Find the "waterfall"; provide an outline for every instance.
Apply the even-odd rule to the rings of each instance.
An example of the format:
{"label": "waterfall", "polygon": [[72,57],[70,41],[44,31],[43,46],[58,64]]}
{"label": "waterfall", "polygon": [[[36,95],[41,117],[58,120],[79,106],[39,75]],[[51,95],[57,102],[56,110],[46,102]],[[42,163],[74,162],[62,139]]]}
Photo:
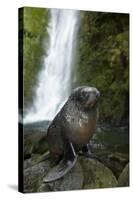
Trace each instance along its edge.
{"label": "waterfall", "polygon": [[24,119],[24,123],[35,122],[45,120],[52,120],[61,108],[65,102],[69,95],[71,91],[72,79],[72,71],[73,61],[74,49],[75,51],[74,45],[77,33],[78,21],[79,17],[78,12],[79,11],[73,10],[51,9],[51,15],[48,28],[49,40],[49,47],[47,51],[47,55],[44,59],[43,67],[39,75],[38,80],[38,86],[36,90],[36,95],[33,106],[29,110],[27,114]]}

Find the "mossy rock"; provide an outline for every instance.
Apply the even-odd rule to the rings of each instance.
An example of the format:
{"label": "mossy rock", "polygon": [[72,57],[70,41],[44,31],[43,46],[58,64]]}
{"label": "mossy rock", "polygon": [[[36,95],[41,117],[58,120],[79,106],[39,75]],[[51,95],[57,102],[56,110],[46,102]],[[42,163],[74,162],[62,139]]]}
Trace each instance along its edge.
{"label": "mossy rock", "polygon": [[77,190],[82,189],[83,183],[83,179],[84,179],[82,170],[81,166],[79,162],[77,162],[75,166],[72,168],[70,172],[65,175],[65,176],[60,179],[59,180],[48,183],[46,183],[42,184],[38,191],[40,192],[49,191],[62,191]]}
{"label": "mossy rock", "polygon": [[24,161],[24,169],[26,169],[30,167],[34,167],[33,166],[38,164],[48,159],[44,159],[48,156],[46,155],[50,152],[44,152],[46,153],[39,155],[41,154],[32,154],[30,158],[25,160]]}
{"label": "mossy rock", "polygon": [[129,186],[129,163],[128,163],[123,170],[118,179],[118,186],[120,187]]}
{"label": "mossy rock", "polygon": [[43,159],[44,155],[35,154],[37,155],[32,155],[32,158],[25,160],[29,162],[24,166],[29,167],[24,169],[24,192],[38,192],[59,191],[66,191],[73,190],[103,188],[107,188],[116,187],[118,184],[116,179],[111,170],[104,166],[103,164],[96,160],[83,157],[79,157],[78,160],[75,165],[65,176],[58,180],[48,183],[43,183],[43,180],[45,176],[50,168],[50,164],[49,160],[45,161],[43,161]]}
{"label": "mossy rock", "polygon": [[47,173],[50,168],[50,163],[47,159],[47,161],[38,162],[42,159],[43,159],[43,155],[41,156],[35,155],[31,157],[33,158],[28,159],[24,162],[28,160],[28,164],[26,163],[25,164],[25,167],[29,167],[24,169],[24,190],[25,194],[27,191],[28,193],[33,192],[39,192],[58,191],[62,191],[77,190],[82,189],[83,185],[83,181],[84,179],[83,175],[82,168],[79,162],[77,162],[75,166],[72,168],[70,172],[60,179],[49,183],[43,183],[43,179]]}
{"label": "mossy rock", "polygon": [[31,143],[27,144],[24,144],[24,159],[29,159],[31,156],[33,149],[33,144]]}
{"label": "mossy rock", "polygon": [[42,154],[48,150],[48,144],[46,138],[46,136],[44,136],[34,145],[33,152],[34,153]]}
{"label": "mossy rock", "polygon": [[98,161],[94,159],[86,158],[81,157],[80,160],[81,165],[82,165],[84,176],[84,182],[83,189],[88,189],[103,188],[107,188],[116,187],[117,185],[117,181],[111,170]]}
{"label": "mossy rock", "polygon": [[36,192],[38,191],[38,188],[40,188],[43,182],[43,178],[46,174],[48,172],[49,166],[50,165],[49,161],[44,161],[46,162],[42,162],[35,165],[24,170],[24,191],[25,193]]}
{"label": "mossy rock", "polygon": [[46,135],[43,133],[32,133],[34,134],[30,134],[24,135],[24,159],[30,158],[32,154],[32,153],[37,154],[43,154],[48,150],[48,146],[46,138]]}

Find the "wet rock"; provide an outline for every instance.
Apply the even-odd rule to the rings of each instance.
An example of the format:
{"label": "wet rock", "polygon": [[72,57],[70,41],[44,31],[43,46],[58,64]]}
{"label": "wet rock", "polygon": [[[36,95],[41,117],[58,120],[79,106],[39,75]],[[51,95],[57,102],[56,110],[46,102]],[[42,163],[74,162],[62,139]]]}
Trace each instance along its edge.
{"label": "wet rock", "polygon": [[44,161],[46,162],[42,162],[35,165],[24,170],[24,191],[25,193],[36,192],[38,191],[38,188],[40,188],[42,184],[43,180],[43,178],[46,174],[48,170],[50,164],[49,161]]}
{"label": "wet rock", "polygon": [[30,158],[25,160],[24,161],[24,169],[26,169],[35,165],[41,162],[45,161],[45,158],[48,153],[49,152],[45,152],[45,153],[41,155],[39,154],[32,154]]}
{"label": "wet rock", "polygon": [[121,153],[117,152],[113,153],[108,156],[108,159],[120,162],[120,163],[124,163],[124,164],[128,162],[129,158],[130,157],[126,154]]}
{"label": "wet rock", "polygon": [[25,167],[29,167],[24,170],[24,192],[38,192],[59,191],[66,191],[73,190],[86,189],[105,188],[116,187],[118,184],[116,179],[111,170],[106,167],[101,163],[97,160],[83,157],[79,157],[77,162],[75,166],[72,168],[70,172],[60,179],[49,183],[43,183],[43,180],[45,176],[50,168],[50,164],[49,160],[45,161],[41,161],[43,160],[43,156],[34,155],[29,159],[28,159],[26,165],[25,163]]}
{"label": "wet rock", "polygon": [[80,159],[80,163],[81,163],[84,175],[84,182],[83,189],[88,189],[103,188],[107,188],[116,187],[117,185],[117,181],[111,170],[103,165],[103,164],[98,161],[94,159],[86,158],[81,157]]}
{"label": "wet rock", "polygon": [[34,153],[42,154],[48,150],[48,145],[46,140],[46,136],[44,136],[34,145],[33,152]]}
{"label": "wet rock", "polygon": [[26,169],[30,167],[31,167],[31,158],[27,159],[24,161],[24,169]]}
{"label": "wet rock", "polygon": [[45,183],[41,185],[38,191],[42,192],[47,191],[62,191],[77,190],[82,189],[83,183],[83,174],[81,166],[79,162],[77,162],[75,166],[71,170],[71,171],[62,178],[56,181],[48,183]]}
{"label": "wet rock", "polygon": [[32,153],[35,153],[42,154],[47,151],[48,147],[46,139],[46,135],[43,133],[33,133],[35,134],[30,134],[24,135],[24,159],[27,159],[31,157]]}
{"label": "wet rock", "polygon": [[33,144],[28,141],[28,142],[25,143],[24,141],[24,159],[29,159],[31,156],[33,149]]}
{"label": "wet rock", "polygon": [[118,179],[118,186],[123,187],[125,186],[129,186],[129,163],[128,163],[123,170]]}
{"label": "wet rock", "polygon": [[[44,130],[43,126],[38,132],[38,125],[36,129],[36,126],[31,132],[31,127],[26,128],[27,134],[24,134],[24,159],[25,157],[24,164],[24,192],[38,192],[59,191],[72,190],[85,189],[106,188],[122,186],[129,186],[129,165],[125,165],[129,162],[128,150],[126,153],[120,153],[119,149],[121,150],[118,146],[128,144],[124,134],[116,140],[116,136],[116,132],[113,133],[113,141],[112,138],[112,134],[104,134],[103,130],[100,126],[98,130],[97,129],[98,135],[95,134],[93,138],[90,142],[92,149],[91,148],[92,153],[99,161],[95,159],[86,158],[80,155],[76,164],[72,170],[62,178],[56,181],[49,183],[43,183],[43,180],[48,171],[50,167],[50,161],[44,161],[45,154],[48,148],[46,140],[46,131],[44,134]],[[111,146],[107,145],[111,143]],[[115,179],[118,178],[118,181]],[[124,146],[121,147],[124,148]]]}
{"label": "wet rock", "polygon": [[24,192],[29,192],[27,193],[34,192],[41,192],[56,191],[60,191],[75,190],[82,189],[83,181],[83,174],[81,166],[79,162],[77,162],[73,169],[67,174],[62,178],[56,181],[49,183],[43,183],[43,179],[48,171],[48,170],[50,167],[50,163],[49,161],[45,161],[37,164],[33,166],[31,166],[33,161],[30,158],[29,163],[30,161],[30,167],[24,170]]}
{"label": "wet rock", "polygon": [[100,151],[99,149],[99,152],[94,152],[93,154],[97,159],[111,170],[116,177],[118,180],[118,178],[120,175],[124,167],[129,161],[129,155],[125,153],[113,152],[113,153],[109,151],[103,150]]}

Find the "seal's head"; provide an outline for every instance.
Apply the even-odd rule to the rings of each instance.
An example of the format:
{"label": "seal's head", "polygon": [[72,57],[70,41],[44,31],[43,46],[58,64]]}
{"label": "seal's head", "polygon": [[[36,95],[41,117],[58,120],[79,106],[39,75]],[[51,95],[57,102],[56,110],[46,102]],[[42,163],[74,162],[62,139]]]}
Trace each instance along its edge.
{"label": "seal's head", "polygon": [[79,87],[75,89],[70,97],[70,99],[74,100],[77,105],[81,107],[79,108],[85,109],[83,110],[87,110],[93,108],[97,105],[98,100],[100,96],[100,93],[97,88],[93,87],[85,86],[81,86],[83,87]]}

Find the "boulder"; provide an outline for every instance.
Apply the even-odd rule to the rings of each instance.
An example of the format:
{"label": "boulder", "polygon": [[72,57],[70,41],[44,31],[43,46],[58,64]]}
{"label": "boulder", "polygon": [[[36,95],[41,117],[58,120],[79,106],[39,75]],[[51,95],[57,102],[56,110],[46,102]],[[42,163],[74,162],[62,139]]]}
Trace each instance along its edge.
{"label": "boulder", "polygon": [[118,186],[120,187],[129,186],[129,163],[128,163],[123,170],[118,179]]}
{"label": "boulder", "polygon": [[49,166],[50,165],[49,161],[44,161],[46,162],[42,162],[28,168],[24,170],[24,192],[27,193],[33,192],[37,192],[38,190],[41,186],[43,182],[43,178],[46,174],[48,172]]}
{"label": "boulder", "polygon": [[98,161],[94,159],[87,158],[81,157],[80,159],[80,163],[81,163],[84,175],[84,182],[83,189],[87,189],[104,188],[109,188],[116,187],[117,185],[117,181],[111,170]]}
{"label": "boulder", "polygon": [[40,156],[37,154],[33,156],[29,159],[25,160],[24,179],[24,192],[38,192],[59,191],[66,191],[73,190],[103,188],[107,188],[116,187],[117,185],[117,181],[111,170],[106,167],[101,163],[98,161],[94,159],[86,158],[82,156],[78,158],[78,160],[75,165],[65,176],[58,180],[48,183],[43,183],[43,179],[47,173],[50,168],[50,161],[48,160],[43,161],[44,154]]}
{"label": "boulder", "polygon": [[42,133],[39,132],[38,134],[37,132],[33,134],[28,134],[24,135],[24,159],[27,159],[31,157],[32,153],[39,154],[41,154],[45,153],[48,149],[48,145],[46,139],[46,134]]}
{"label": "boulder", "polygon": [[38,190],[38,191],[42,192],[47,191],[62,191],[77,190],[82,189],[83,183],[83,179],[84,179],[82,170],[81,166],[79,162],[78,161],[74,167],[73,167],[69,173],[68,173],[62,178],[58,180],[48,183],[46,183],[42,184]]}
{"label": "boulder", "polygon": [[48,161],[44,161],[42,162],[37,164],[33,166],[32,165],[26,169],[24,171],[24,192],[41,192],[56,191],[60,191],[75,190],[82,189],[83,183],[83,175],[81,166],[79,162],[77,162],[73,169],[67,174],[62,178],[56,181],[48,183],[43,183],[43,179],[47,172],[50,167],[50,162]]}

